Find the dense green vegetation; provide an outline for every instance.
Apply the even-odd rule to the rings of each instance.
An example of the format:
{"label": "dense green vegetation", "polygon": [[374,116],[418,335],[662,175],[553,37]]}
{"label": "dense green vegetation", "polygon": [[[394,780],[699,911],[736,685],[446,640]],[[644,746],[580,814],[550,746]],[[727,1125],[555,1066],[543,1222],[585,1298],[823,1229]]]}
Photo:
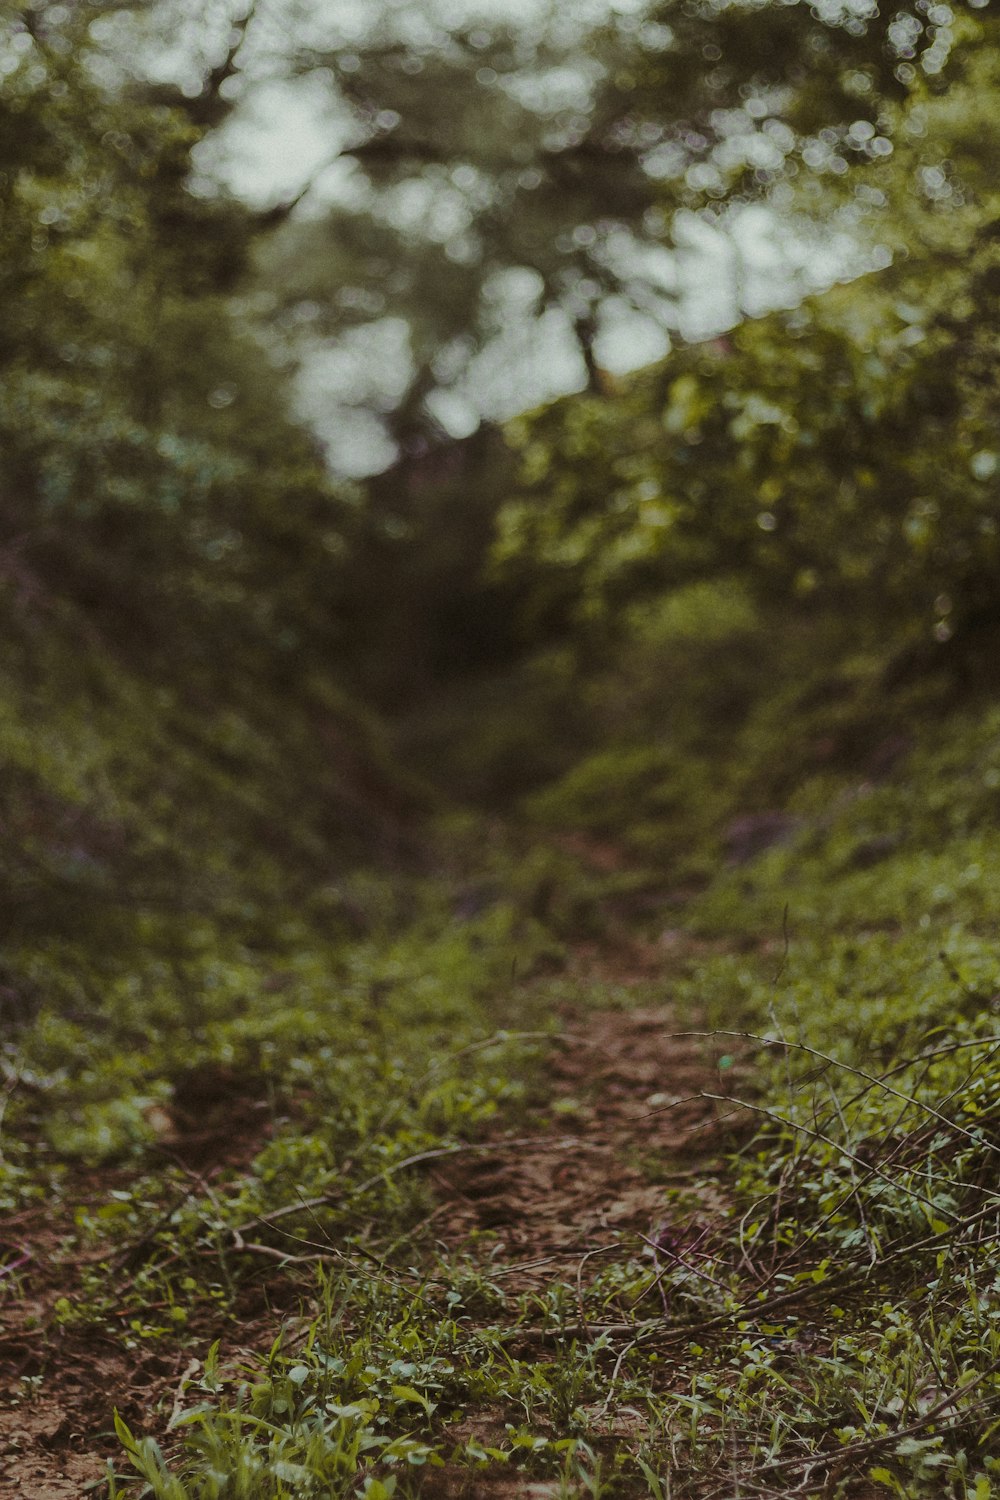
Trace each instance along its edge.
{"label": "dense green vegetation", "polygon": [[[399,35],[395,13],[363,41],[299,47],[297,70],[341,66],[372,194],[351,214],[258,213],[192,179],[200,147],[230,116],[255,16],[223,15],[222,48],[185,87],[150,82],[127,47],[174,11],[91,4],[2,8],[0,338],[0,903],[2,1305],[19,1357],[2,1415],[58,1401],[66,1363],[113,1351],[119,1381],[85,1440],[101,1454],[113,1420],[120,1446],[100,1490],[175,1500],[544,1494],[574,1496],[888,1495],[983,1500],[1000,1493],[998,928],[1000,431],[993,393],[998,341],[997,48],[989,10],[917,4],[911,13],[695,6],[520,46],[514,31]],[[497,1223],[472,1226],[460,1191],[435,1168],[550,1148],[587,1115],[554,1068],[562,1023],[586,1042],[592,1017],[666,1005],[677,1031],[699,1033],[712,1145],[673,1160],[633,1151],[663,1210],[530,1288]],[[674,210],[711,213],[779,188],[777,207],[893,250],[882,270],[690,348],[609,389],[595,360],[602,305],[623,280],[598,247],[625,224],[665,240]],[[334,333],[373,309],[353,294],[397,253],[407,272],[388,287],[421,331],[391,425],[408,459],[366,484],[336,482],[292,409],[295,309],[310,296]],[[576,328],[590,376],[587,390],[450,448],[405,447],[433,429],[432,375],[444,389],[504,316],[489,287],[526,261]],[[457,282],[443,277],[441,244],[388,213],[393,193],[456,162],[469,194],[468,118],[488,96],[491,151],[515,134],[526,148],[476,169],[480,200]],[[560,47],[582,49],[596,70],[581,125],[494,86],[549,76]],[[424,69],[463,103],[430,137],[425,96],[400,97]],[[668,1078],[632,1091],[640,1120],[680,1107]],[[608,199],[610,141],[624,157],[622,202]],[[331,222],[345,234],[335,258],[320,253]],[[732,146],[744,113],[758,146]]]}
{"label": "dense green vegetation", "polygon": [[[352,948],[350,981],[328,962],[284,991],[280,1023],[243,1006],[238,1024],[210,1031],[213,1052],[265,1027],[271,1076],[295,1079],[295,1109],[245,1178],[174,1213],[136,1290],[189,1308],[204,1274],[233,1276],[264,1247],[288,1255],[282,1272],[302,1288],[310,1279],[291,1254],[325,1256],[314,1312],[253,1368],[221,1375],[212,1363],[192,1381],[166,1470],[151,1445],[124,1433],[126,1447],[161,1496],[235,1494],[435,1493],[435,1467],[472,1495],[495,1467],[569,1495],[730,1494],[734,1472],[762,1493],[847,1493],[865,1475],[886,1495],[989,1495],[996,1492],[996,1013],[995,822],[1000,783],[1000,730],[993,705],[926,680],[887,689],[892,652],[833,653],[830,628],[768,653],[773,625],[703,586],[640,622],[613,680],[622,698],[596,697],[618,722],[702,725],[702,746],[651,750],[645,735],[601,752],[529,801],[534,856],[518,870],[494,857],[491,877],[508,892],[484,918],[449,922],[450,938]],[[517,1136],[536,1136],[561,1101],[540,1084],[536,1034],[551,1024],[553,1002],[577,1011],[660,1000],[673,998],[679,1029],[713,1030],[705,1086],[723,1115],[737,1106],[741,1152],[724,1168],[725,1200],[706,1248],[699,1238],[696,1188],[662,1189],[671,1238],[657,1261],[637,1235],[582,1281],[534,1294],[509,1291],[491,1236],[448,1250],[424,1237],[429,1201],[411,1157],[497,1139],[495,1110]],[[562,943],[644,929],[661,944],[660,973],[632,989],[567,976],[511,982],[508,958],[531,964],[527,912],[541,912],[549,938],[536,952],[550,966]],[[754,651],[767,657],[740,724],[728,695],[715,726],[704,684]],[[613,875],[587,874],[560,849],[560,835],[580,832],[626,846],[630,859]],[[732,809],[786,809],[771,850],[749,857]],[[162,1191],[145,1179],[113,1222],[126,1247],[141,1231]],[[667,708],[660,702],[665,647],[680,670]],[[337,1040],[305,1062],[302,1044],[319,1030]],[[137,1315],[132,1337],[166,1337]],[[98,1274],[85,1317],[102,1317]],[[389,978],[388,999],[373,1004],[371,982]]]}

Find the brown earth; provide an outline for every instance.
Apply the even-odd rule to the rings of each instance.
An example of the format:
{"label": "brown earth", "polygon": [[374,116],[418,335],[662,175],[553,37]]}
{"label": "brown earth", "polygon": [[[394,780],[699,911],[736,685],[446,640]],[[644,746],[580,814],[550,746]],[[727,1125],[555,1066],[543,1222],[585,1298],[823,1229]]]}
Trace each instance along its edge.
{"label": "brown earth", "polygon": [[[143,1431],[155,1410],[169,1410],[191,1359],[190,1347],[178,1351],[168,1338],[152,1341],[130,1331],[131,1322],[156,1323],[166,1309],[141,1304],[132,1292],[132,1269],[144,1246],[83,1242],[77,1221],[94,1218],[113,1192],[128,1192],[135,1183],[135,1172],[110,1167],[77,1170],[65,1183],[58,1208],[39,1203],[0,1224],[0,1496],[31,1500],[76,1500],[88,1493],[103,1494],[108,1459],[122,1467],[120,1445],[113,1429],[114,1410]],[[194,1192],[224,1170],[240,1171],[263,1145],[269,1129],[251,1099],[236,1100],[228,1078],[221,1075],[214,1102],[204,1098],[200,1114],[183,1097],[176,1109],[156,1122],[164,1157],[186,1175]],[[105,1314],[102,1328],[75,1328],[71,1312],[80,1299],[88,1267],[104,1262],[116,1270],[120,1303]],[[194,1323],[184,1333],[203,1335],[206,1349],[220,1330]],[[251,1291],[248,1312],[259,1314],[260,1297]],[[209,1083],[199,1075],[198,1087]]]}
{"label": "brown earth", "polygon": [[669,1231],[668,1189],[687,1188],[685,1208],[678,1210],[676,1228],[686,1238],[699,1237],[721,1208],[719,1189],[697,1181],[722,1140],[713,1102],[702,1097],[719,1079],[700,1041],[676,1036],[673,1012],[664,1008],[569,1014],[545,1071],[551,1088],[553,1128],[508,1150],[457,1157],[432,1172],[440,1196],[451,1204],[446,1229],[449,1246],[489,1236],[489,1257],[505,1269],[508,1286],[531,1289],[580,1277],[583,1264],[630,1243],[634,1248]]}
{"label": "brown earth", "polygon": [[[714,1169],[721,1148],[732,1143],[741,1121],[721,1117],[702,1091],[719,1092],[719,1076],[714,1059],[699,1039],[678,1035],[673,1010],[662,1007],[567,1013],[544,1074],[551,1088],[552,1129],[505,1149],[502,1136],[495,1152],[455,1157],[432,1172],[439,1197],[450,1205],[445,1217],[443,1252],[452,1255],[463,1246],[507,1292],[532,1292],[543,1306],[547,1288],[571,1287],[580,1310],[578,1325],[561,1324],[557,1338],[611,1336],[614,1347],[632,1337],[627,1323],[588,1324],[583,1309],[585,1288],[611,1260],[642,1256],[665,1266],[676,1252],[697,1264],[725,1210],[725,1198]],[[421,1493],[429,1500],[545,1500],[563,1493],[560,1482],[543,1482],[501,1466],[473,1473],[462,1466],[428,1470]],[[472,1437],[486,1447],[505,1443],[505,1414],[480,1413],[448,1431],[456,1443]],[[510,1346],[523,1358],[548,1358],[547,1347],[555,1337],[543,1328],[524,1330],[524,1339]],[[609,1439],[630,1438],[628,1413],[605,1425]],[[649,1315],[659,1314],[654,1295]]]}

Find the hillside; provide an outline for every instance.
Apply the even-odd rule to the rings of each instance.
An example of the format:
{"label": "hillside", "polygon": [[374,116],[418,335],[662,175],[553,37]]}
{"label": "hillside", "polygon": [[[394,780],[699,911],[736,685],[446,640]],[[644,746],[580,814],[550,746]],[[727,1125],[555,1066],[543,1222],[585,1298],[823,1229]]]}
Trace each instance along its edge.
{"label": "hillside", "polygon": [[[24,927],[11,948],[4,1159],[6,1266],[7,1458],[26,1495],[72,1496],[112,1458],[111,1493],[128,1493],[129,1455],[158,1495],[730,1494],[734,1472],[753,1493],[991,1494],[995,1485],[995,1257],[996,1050],[995,839],[1000,737],[990,682],[930,671],[892,645],[863,649],[839,619],[816,615],[782,631],[735,591],[699,586],[637,611],[615,659],[572,678],[588,727],[588,753],[528,794],[518,807],[438,821],[434,872],[346,859],[304,898],[302,855],[238,825],[243,861],[191,874],[182,912],[152,904],[43,906],[59,936]],[[212,743],[185,746],[201,850],[222,846],[232,804]],[[456,765],[492,739],[496,703],[530,704],[515,682],[501,699],[469,683]],[[520,669],[559,720],[567,663],[551,652]],[[107,1435],[112,1401],[129,1425],[119,1455]],[[174,765],[173,741],[159,738],[158,774]],[[300,877],[283,891],[285,858]]]}

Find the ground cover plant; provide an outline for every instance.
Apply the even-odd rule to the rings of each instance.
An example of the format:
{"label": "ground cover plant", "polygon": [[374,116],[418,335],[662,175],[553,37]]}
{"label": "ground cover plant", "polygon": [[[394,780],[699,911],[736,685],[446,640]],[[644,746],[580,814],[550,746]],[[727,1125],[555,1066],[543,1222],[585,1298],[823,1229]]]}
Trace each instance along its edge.
{"label": "ground cover plant", "polygon": [[[105,988],[97,1033],[41,1008],[9,1054],[4,1150],[11,1261],[3,1292],[23,1381],[4,1425],[12,1433],[69,1360],[104,1340],[126,1361],[109,1492],[164,1495],[607,1494],[854,1493],[988,1495],[995,1491],[997,1398],[997,971],[992,838],[1000,735],[988,697],[913,727],[906,748],[884,749],[912,689],[872,723],[867,674],[856,669],[853,699],[803,688],[796,642],[788,676],[754,701],[740,736],[718,757],[714,829],[693,862],[688,810],[681,803],[672,854],[669,800],[637,809],[660,827],[661,843],[604,827],[580,831],[581,773],[527,799],[521,833],[492,838],[452,821],[437,833],[452,873],[405,895],[398,879],[354,884],[377,930],[319,941],[300,924],[254,947],[201,930],[174,959]],[[858,722],[876,739],[809,775],[797,774],[771,849],[733,852],[732,811],[769,795],[795,689],[804,697],[803,743]],[[648,624],[642,621],[624,685],[647,683]],[[199,994],[198,1023],[176,1028],[178,993]],[[44,1253],[57,1261],[40,1301],[34,1264]],[[153,1366],[158,1400],[131,1382]]]}

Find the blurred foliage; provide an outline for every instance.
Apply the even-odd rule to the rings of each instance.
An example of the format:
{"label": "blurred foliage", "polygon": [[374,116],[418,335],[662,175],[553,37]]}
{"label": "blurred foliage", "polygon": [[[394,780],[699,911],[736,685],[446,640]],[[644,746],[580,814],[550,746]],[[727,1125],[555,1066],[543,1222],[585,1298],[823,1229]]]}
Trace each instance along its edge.
{"label": "blurred foliage", "polygon": [[[905,212],[911,186],[893,165],[913,111],[965,81],[980,49],[993,45],[995,22],[981,5],[917,3],[899,10],[874,6],[736,5],[668,2],[571,13],[544,5],[516,19],[471,9],[450,25],[436,5],[370,7],[362,23],[350,14],[309,31],[289,10],[288,73],[313,80],[331,112],[331,160],[339,155],[339,176],[333,185],[322,176],[309,217],[290,221],[267,247],[261,270],[289,339],[304,349],[353,331],[403,324],[402,354],[380,399],[390,430],[406,451],[444,420],[441,393],[458,399],[467,422],[489,401],[490,364],[479,355],[533,329],[551,344],[572,335],[579,349],[581,375],[593,390],[601,387],[601,337],[623,315],[676,327],[681,290],[673,250],[684,215],[709,213],[725,228],[733,206],[777,195],[784,213],[798,212],[800,237],[819,246],[835,223],[863,243],[873,207]],[[244,86],[249,99],[254,65],[252,27],[246,48]],[[875,183],[866,199],[853,195],[859,174]],[[285,12],[278,0],[257,21],[261,28]],[[939,171],[942,153],[931,153],[929,171]]]}
{"label": "blurred foliage", "polygon": [[[990,393],[996,331],[996,48],[986,12],[918,6],[912,16],[690,6],[675,14],[434,29],[422,13],[372,12],[354,36],[310,33],[281,5],[207,11],[185,82],[154,81],[142,70],[163,27],[193,18],[180,0],[156,7],[38,5],[4,14],[3,375],[0,409],[5,710],[4,897],[19,931],[133,930],[137,911],[211,909],[253,923],[278,894],[331,889],[346,861],[400,857],[408,815],[428,798],[395,767],[379,728],[345,696],[341,683],[391,712],[399,752],[447,792],[497,805],[528,791],[530,819],[569,818],[595,838],[627,825],[632,851],[658,859],[662,836],[698,848],[751,783],[721,787],[697,767],[745,717],[768,669],[760,641],[782,631],[782,671],[792,683],[812,649],[848,650],[831,614],[844,615],[853,651],[949,646],[988,628],[994,602],[1000,445]],[[413,435],[434,381],[446,386],[507,315],[496,277],[528,267],[581,335],[625,274],[609,247],[619,231],[666,245],[676,211],[711,210],[781,187],[785,204],[896,248],[889,270],[670,358],[611,394],[585,394],[451,447],[415,443],[405,461],[362,491],[330,483],[319,446],[289,415],[295,326],[323,335],[388,317],[398,293],[427,318],[404,399]],[[369,182],[351,212],[258,211],[204,186],[198,152],[228,125],[270,55],[277,70],[333,87],[353,124],[343,150]],[[632,602],[696,583],[657,642],[630,613]],[[455,224],[430,189],[445,177],[476,253],[455,252]],[[623,701],[640,718],[623,734],[603,705]],[[615,649],[625,641],[631,666],[615,679]],[[296,276],[308,261],[320,278],[310,290]]]}
{"label": "blurred foliage", "polygon": [[[606,617],[636,593],[738,571],[763,598],[797,607],[842,609],[891,631],[917,625],[942,643],[993,616],[1000,551],[1000,433],[991,391],[997,356],[1000,200],[995,175],[999,54],[990,48],[967,60],[966,77],[947,94],[909,105],[896,132],[897,150],[877,178],[906,209],[886,215],[879,229],[895,239],[899,257],[890,269],[671,357],[611,400],[576,398],[516,423],[512,434],[522,453],[522,487],[500,513],[496,560],[500,578],[518,578],[529,619],[551,626]],[[854,191],[877,193],[861,172]]]}
{"label": "blurred foliage", "polygon": [[7,25],[8,67],[4,85],[6,161],[3,179],[3,398],[4,563],[13,593],[41,608],[50,592],[77,607],[131,658],[171,675],[216,656],[221,641],[238,639],[266,654],[309,643],[320,657],[330,634],[328,603],[336,573],[315,539],[340,547],[345,500],[330,489],[312,443],[288,420],[286,395],[264,349],[233,318],[219,295],[232,282],[232,246],[249,240],[249,216],[234,202],[202,208],[184,186],[198,132],[177,110],[139,102],[101,82],[86,23],[103,7],[42,7]]}
{"label": "blurred foliage", "polygon": [[[337,685],[338,595],[356,496],[331,485],[314,442],[289,416],[286,384],[265,346],[225,299],[253,238],[249,214],[236,202],[201,203],[185,185],[200,127],[181,110],[137,96],[114,70],[100,30],[117,12],[86,4],[5,9],[0,36],[3,58],[0,276],[4,315],[0,339],[0,757],[0,900],[5,930],[3,1014],[16,1020],[50,986],[61,992],[62,944],[74,945],[83,1008],[96,1006],[106,973],[128,968],[139,950],[172,953],[193,921],[205,916],[260,936],[276,903],[328,886],[359,858],[398,859],[407,818],[422,796],[393,768],[374,724]],[[324,924],[336,919],[337,897],[318,897]]]}
{"label": "blurred foliage", "polygon": [[[996,21],[986,7],[920,4],[905,12],[701,5],[615,12],[594,23],[540,12],[534,21],[470,21],[444,29],[432,9],[372,9],[363,22],[333,22],[321,42],[288,12],[291,42],[273,67],[315,84],[340,110],[330,128],[340,188],[319,176],[308,214],[284,216],[276,234],[260,239],[254,274],[268,321],[289,361],[322,349],[352,353],[357,405],[389,422],[403,457],[370,489],[358,517],[343,609],[354,682],[384,705],[412,704],[455,676],[509,665],[539,643],[604,637],[632,597],[742,571],[760,595],[798,609],[836,608],[940,640],[976,631],[993,606],[1000,442],[989,397],[996,336]],[[600,367],[601,331],[627,306],[672,327],[678,321],[675,237],[693,213],[725,235],[740,204],[769,201],[804,248],[845,232],[875,274],[670,357],[642,376],[611,382]],[[587,365],[588,392],[508,426],[513,459],[488,431],[459,443],[442,442],[440,392],[474,403],[497,374],[487,360],[519,331],[554,343],[572,327]],[[253,87],[261,47],[284,12],[279,3],[256,11],[228,54],[231,87],[217,105],[232,125]],[[391,326],[398,344],[384,390],[362,352]]]}

